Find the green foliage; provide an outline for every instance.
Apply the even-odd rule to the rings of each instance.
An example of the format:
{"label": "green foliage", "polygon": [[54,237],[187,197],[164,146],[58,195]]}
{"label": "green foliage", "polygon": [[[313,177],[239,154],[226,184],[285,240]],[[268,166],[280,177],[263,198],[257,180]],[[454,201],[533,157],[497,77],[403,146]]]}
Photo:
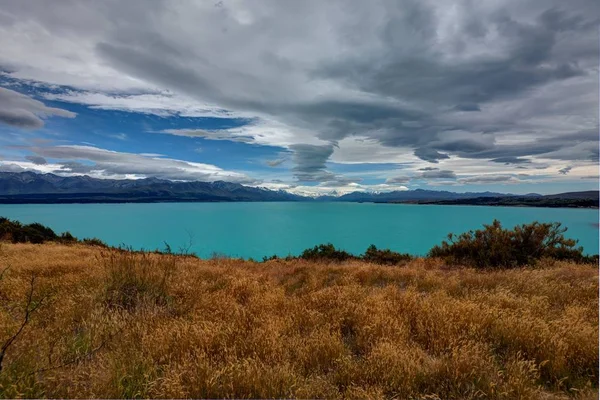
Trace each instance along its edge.
{"label": "green foliage", "polygon": [[77,238],[73,236],[70,232],[69,233],[68,231],[61,234],[59,240],[64,243],[68,244],[77,242]]}
{"label": "green foliage", "polygon": [[102,247],[109,247],[106,243],[101,240],[97,238],[83,238],[81,242],[86,245]]}
{"label": "green foliage", "polygon": [[275,254],[269,257],[267,256],[263,256],[262,261],[263,262],[271,261],[273,260],[277,260],[280,258]]}
{"label": "green foliage", "polygon": [[584,256],[582,247],[575,247],[578,241],[563,237],[566,230],[560,223],[534,223],[517,226],[512,230],[504,229],[498,220],[494,220],[491,225],[484,225],[484,229],[463,233],[459,235],[449,234],[448,240],[430,250],[429,256],[444,258],[449,264],[461,264],[481,268],[494,268],[501,267],[508,268],[519,267],[532,264],[536,261],[546,257],[561,260],[568,260],[578,262],[584,262],[589,261],[589,257]]}
{"label": "green foliage", "polygon": [[9,240],[14,243],[22,243],[29,242],[38,244],[47,241],[53,241],[58,239],[58,237],[52,229],[38,223],[35,223],[24,225],[17,221],[12,221],[6,218],[0,217],[0,239]]}
{"label": "green foliage", "polygon": [[310,260],[322,260],[341,261],[345,261],[351,259],[355,259],[356,257],[349,253],[343,250],[339,250],[335,248],[333,244],[329,243],[325,244],[321,244],[309,249],[303,251],[300,256],[301,259]]}
{"label": "green foliage", "polygon": [[368,248],[362,258],[365,261],[378,264],[391,265],[397,265],[405,263],[411,260],[412,258],[409,254],[405,253],[400,253],[392,251],[388,249],[383,250],[379,249],[373,244],[368,247]]}

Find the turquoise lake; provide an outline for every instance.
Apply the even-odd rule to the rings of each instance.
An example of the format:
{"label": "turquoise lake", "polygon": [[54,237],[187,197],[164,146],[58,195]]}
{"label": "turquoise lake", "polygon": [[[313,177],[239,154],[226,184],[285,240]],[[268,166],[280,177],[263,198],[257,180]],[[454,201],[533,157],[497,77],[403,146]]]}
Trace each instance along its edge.
{"label": "turquoise lake", "polygon": [[354,203],[164,203],[142,204],[71,204],[49,205],[0,205],[0,215],[26,223],[39,222],[59,232],[68,231],[79,238],[96,237],[111,245],[126,245],[138,249],[164,249],[165,240],[175,250],[189,242],[190,236],[193,244],[191,250],[202,257],[209,257],[215,253],[244,258],[261,258],[266,255],[296,255],[306,248],[322,243],[331,242],[336,246],[356,254],[362,253],[370,245],[423,256],[433,245],[443,241],[449,232],[458,233],[478,228],[496,218],[508,227],[523,223],[559,221],[568,228],[566,235],[579,240],[586,253],[597,254],[599,246],[598,209],[567,209],[503,207],[415,205]]}

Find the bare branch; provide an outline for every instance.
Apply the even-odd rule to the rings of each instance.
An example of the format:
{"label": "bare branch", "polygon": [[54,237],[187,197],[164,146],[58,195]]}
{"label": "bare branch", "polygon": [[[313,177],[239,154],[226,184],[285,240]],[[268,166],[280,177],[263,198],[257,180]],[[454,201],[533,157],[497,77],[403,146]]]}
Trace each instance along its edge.
{"label": "bare branch", "polygon": [[25,308],[25,314],[22,322],[20,326],[16,332],[4,343],[0,349],[0,372],[2,371],[3,365],[2,365],[5,355],[7,351],[14,342],[21,334],[26,326],[30,321],[31,316],[43,303],[46,297],[42,297],[37,303],[33,304],[33,296],[35,289],[35,281],[36,277],[35,274],[32,274],[30,282],[30,288],[27,297]]}

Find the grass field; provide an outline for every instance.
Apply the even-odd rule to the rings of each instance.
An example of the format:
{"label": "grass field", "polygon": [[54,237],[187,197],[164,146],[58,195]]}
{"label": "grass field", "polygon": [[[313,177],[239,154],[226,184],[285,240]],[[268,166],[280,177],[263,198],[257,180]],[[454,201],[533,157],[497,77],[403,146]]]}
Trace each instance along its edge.
{"label": "grass field", "polygon": [[453,399],[490,398],[525,399],[598,398],[598,267],[545,260],[534,268],[486,271],[445,267],[436,259],[416,259],[401,267],[380,266],[359,261],[339,263],[276,260],[262,263],[225,259],[203,260],[172,255],[136,254],[90,246],[51,244],[0,244],[0,345],[0,397],[73,397],[262,398],[285,397],[314,398],[404,398]]}

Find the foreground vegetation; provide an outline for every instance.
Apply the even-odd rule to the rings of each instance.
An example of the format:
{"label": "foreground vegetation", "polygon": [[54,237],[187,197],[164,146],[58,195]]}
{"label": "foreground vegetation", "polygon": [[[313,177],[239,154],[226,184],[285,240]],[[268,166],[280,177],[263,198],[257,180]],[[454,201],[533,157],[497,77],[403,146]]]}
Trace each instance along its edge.
{"label": "foreground vegetation", "polygon": [[[577,247],[577,241],[563,236],[567,229],[562,227],[560,223],[533,223],[520,225],[510,229],[504,229],[499,221],[495,220],[489,225],[484,225],[483,229],[466,232],[460,235],[448,234],[448,241],[444,241],[430,250],[427,256],[442,259],[445,264],[467,266],[486,269],[491,268],[511,268],[532,265],[545,258],[591,264],[598,264],[598,255],[584,255],[582,247]],[[388,249],[379,249],[374,245],[369,246],[363,255],[355,255],[343,250],[335,248],[332,243],[318,245],[305,250],[298,256],[289,255],[283,259],[287,261],[298,260],[343,262],[352,260],[356,261],[360,260],[372,263],[398,266],[403,265],[414,258],[410,254],[394,252]],[[38,223],[26,224],[0,217],[0,241],[41,244],[48,241],[69,244],[79,243],[107,248],[110,246],[96,238],[79,240],[68,232],[57,234],[50,228]],[[197,257],[191,250],[192,242],[190,237],[190,242],[176,251],[166,242],[163,250],[153,250],[157,254],[174,254]],[[274,255],[269,257],[263,257],[263,262],[279,260],[280,256]],[[131,248],[120,249],[134,251]]]}
{"label": "foreground vegetation", "polygon": [[210,260],[197,259],[186,246],[175,254],[167,243],[162,251],[145,252],[111,248],[96,239],[79,240],[68,233],[59,235],[41,224],[24,224],[0,218],[0,369],[0,397],[127,397],[262,398],[285,397],[318,398],[492,398],[521,399],[598,398],[598,256],[585,256],[574,240],[565,238],[560,224],[528,224],[505,230],[497,220],[481,229],[449,237],[423,259],[370,246],[363,255],[354,255],[328,244],[315,246],[294,257],[265,257],[262,263],[216,257]]}
{"label": "foreground vegetation", "polygon": [[598,270],[596,265],[542,259],[532,268],[489,270],[449,267],[437,258],[407,260],[400,268],[351,259],[341,262],[319,259],[274,260],[263,263],[227,259],[201,260],[193,257],[127,252],[87,245],[52,242],[41,245],[22,243],[1,245],[0,312],[0,397],[76,397],[259,398],[282,397],[319,398],[520,398],[525,399],[598,398]]}

